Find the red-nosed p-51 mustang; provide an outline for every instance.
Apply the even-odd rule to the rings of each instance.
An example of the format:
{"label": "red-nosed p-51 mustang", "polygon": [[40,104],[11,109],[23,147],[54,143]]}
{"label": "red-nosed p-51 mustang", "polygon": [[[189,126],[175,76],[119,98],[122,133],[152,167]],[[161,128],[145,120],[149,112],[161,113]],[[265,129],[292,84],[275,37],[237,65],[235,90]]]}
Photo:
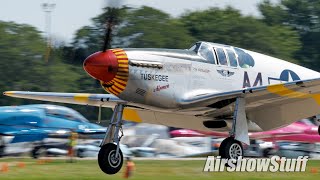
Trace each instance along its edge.
{"label": "red-nosed p-51 mustang", "polygon": [[102,87],[111,94],[95,94],[13,91],[4,92],[4,95],[21,98],[114,108],[114,112],[99,153],[98,160],[101,170],[108,174],[115,174],[121,169],[123,162],[122,152],[119,148],[119,141],[123,134],[121,132],[122,120],[159,124],[176,127],[206,131],[210,130],[219,131],[229,131],[231,135],[222,142],[219,151],[220,155],[224,158],[236,158],[243,155],[242,143],[249,144],[248,131],[265,131],[287,125],[297,120],[319,114],[320,102],[320,73],[276,58],[231,46],[207,42],[197,42],[188,50],[156,49],[111,49],[94,53],[85,60],[83,66],[88,74],[101,82]]}

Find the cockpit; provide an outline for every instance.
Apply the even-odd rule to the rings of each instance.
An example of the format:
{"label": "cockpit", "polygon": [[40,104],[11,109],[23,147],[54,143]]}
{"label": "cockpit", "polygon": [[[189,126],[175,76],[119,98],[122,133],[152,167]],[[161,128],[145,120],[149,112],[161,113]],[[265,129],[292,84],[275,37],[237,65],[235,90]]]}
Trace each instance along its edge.
{"label": "cockpit", "polygon": [[196,53],[206,62],[213,64],[227,66],[234,67],[249,68],[254,66],[255,62],[251,55],[247,53],[243,50],[242,49],[230,46],[212,43],[204,42],[197,42],[188,50],[193,51]]}

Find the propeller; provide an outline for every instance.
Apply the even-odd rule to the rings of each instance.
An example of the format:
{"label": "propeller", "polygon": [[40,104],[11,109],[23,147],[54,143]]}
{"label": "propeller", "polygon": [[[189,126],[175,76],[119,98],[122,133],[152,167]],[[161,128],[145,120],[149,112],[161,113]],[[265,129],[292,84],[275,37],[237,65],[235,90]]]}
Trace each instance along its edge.
{"label": "propeller", "polygon": [[107,12],[105,21],[106,23],[105,27],[106,27],[104,39],[104,42],[102,51],[105,52],[106,50],[111,48],[112,34],[114,26],[118,23],[118,19],[119,13],[121,6],[121,0],[109,0],[109,2],[106,8]]}
{"label": "propeller", "polygon": [[[105,5],[104,12],[105,10],[104,17],[104,21],[105,23],[104,28],[105,26],[103,41],[102,52],[106,52],[107,49],[111,49],[112,35],[113,30],[114,26],[118,23],[118,17],[121,6],[121,4],[122,0],[107,0],[105,1]],[[94,86],[97,88],[100,88],[101,86],[101,82],[98,80],[96,80],[96,82]]]}
{"label": "propeller", "polygon": [[[109,0],[105,9],[106,9],[106,13],[105,22],[106,22],[105,27],[104,42],[102,50],[102,52],[106,52],[107,49],[111,49],[112,34],[114,26],[118,23],[118,20],[119,12],[121,8],[121,4],[122,0]],[[98,120],[97,123],[99,124],[101,123],[102,105],[100,105],[99,108],[98,116]],[[100,81],[96,81],[98,82],[96,83],[100,85]]]}

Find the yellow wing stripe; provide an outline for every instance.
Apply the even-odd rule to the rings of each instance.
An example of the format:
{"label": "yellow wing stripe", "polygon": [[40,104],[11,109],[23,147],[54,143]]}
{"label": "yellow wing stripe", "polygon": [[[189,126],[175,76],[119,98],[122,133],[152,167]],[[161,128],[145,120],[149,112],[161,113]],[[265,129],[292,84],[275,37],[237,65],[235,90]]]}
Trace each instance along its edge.
{"label": "yellow wing stripe", "polygon": [[124,108],[123,115],[123,119],[129,121],[138,122],[138,123],[142,122],[142,120],[139,115],[137,111],[132,109]]}
{"label": "yellow wing stripe", "polygon": [[10,96],[14,94],[14,92],[12,91],[7,91],[2,94]]}
{"label": "yellow wing stripe", "polygon": [[312,95],[312,96],[319,106],[320,104],[320,94],[316,94]]}
{"label": "yellow wing stripe", "polygon": [[311,94],[295,91],[288,88],[283,85],[285,84],[279,84],[275,85],[271,85],[267,87],[267,90],[272,93],[283,97],[294,98],[304,98],[304,99],[308,98],[312,98],[316,101],[319,106],[320,104],[320,94]]}
{"label": "yellow wing stripe", "polygon": [[90,94],[78,94],[73,97],[75,101],[80,102],[84,103],[82,102],[88,102]]}
{"label": "yellow wing stripe", "polygon": [[283,96],[291,98],[306,98],[310,97],[310,94],[308,94],[300,92],[294,91],[290,89],[289,89],[282,84],[278,84],[276,85],[272,85],[267,87],[267,90],[272,93],[276,94],[280,96]]}

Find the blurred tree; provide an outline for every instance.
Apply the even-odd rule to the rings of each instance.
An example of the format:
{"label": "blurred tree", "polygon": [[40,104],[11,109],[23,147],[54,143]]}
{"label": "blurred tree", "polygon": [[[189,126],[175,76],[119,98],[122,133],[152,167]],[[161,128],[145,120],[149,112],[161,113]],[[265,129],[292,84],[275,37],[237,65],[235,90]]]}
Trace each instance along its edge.
{"label": "blurred tree", "polygon": [[[126,7],[122,8],[117,20],[118,24],[114,29],[114,34],[112,43],[112,47],[135,47],[140,48],[144,47],[172,48],[186,48],[195,40],[188,33],[188,32],[178,20],[172,18],[167,14],[159,10],[149,7],[144,6],[138,9],[130,9]],[[65,52],[73,62],[82,63],[87,56],[102,49],[105,30],[106,17],[108,16],[108,8],[103,13],[92,19],[93,25],[91,26],[85,26],[77,31],[71,48],[65,48],[66,52]]]}
{"label": "blurred tree", "polygon": [[294,54],[296,59],[300,59],[300,64],[315,70],[320,71],[320,60],[319,62],[320,54],[319,50],[320,48],[320,0],[281,0],[279,4],[274,4],[269,1],[270,0],[266,0],[258,6],[263,16],[263,21],[270,25],[277,25],[290,27],[294,29],[299,33],[299,37],[302,44],[302,48]]}
{"label": "blurred tree", "polygon": [[192,37],[189,33],[183,26],[183,24],[177,19],[172,18],[167,14],[159,10],[149,7],[144,6],[139,9],[134,10],[127,12],[127,17],[123,20],[121,28],[120,28],[117,36],[118,44],[122,47],[151,48],[186,48],[196,40]]}
{"label": "blurred tree", "polygon": [[[53,48],[48,64],[45,60],[46,43],[44,38],[42,38],[41,33],[31,26],[23,24],[16,24],[12,22],[6,22],[0,21],[0,75],[1,79],[0,82],[0,91],[15,90],[40,91],[76,92],[79,91],[78,83],[81,77],[79,74],[80,67],[73,66],[69,64],[64,63],[61,58],[61,50],[58,48]],[[4,96],[0,98],[0,106],[9,105],[16,105],[32,103],[42,103],[39,101],[35,101],[6,97]]]}
{"label": "blurred tree", "polygon": [[[0,84],[0,91],[2,92],[6,90],[21,90],[25,89],[32,90],[44,90],[46,86],[46,79],[44,70],[40,69],[45,65],[44,57],[45,49],[45,41],[41,37],[39,32],[34,28],[30,26],[26,25],[22,25],[16,24],[12,22],[4,22],[0,21],[0,65],[1,69],[0,74],[1,79]],[[9,105],[19,101],[18,99],[8,98],[0,98],[0,105]]]}
{"label": "blurred tree", "polygon": [[[104,9],[103,13],[91,19],[93,25],[89,26],[85,26],[76,31],[75,36],[71,45],[64,48],[65,57],[68,57],[69,62],[82,64],[86,57],[87,57],[93,53],[102,50],[106,28],[107,18],[110,17],[111,9],[108,7]],[[124,17],[126,16],[128,9],[127,7],[122,7],[116,11],[117,16],[115,20],[113,31],[113,36],[116,34]],[[115,47],[115,41],[116,37],[113,38],[112,46]]]}
{"label": "blurred tree", "polygon": [[293,30],[289,27],[278,25],[268,25],[254,17],[241,15],[240,11],[229,7],[225,9],[213,8],[203,11],[189,12],[181,17],[181,21],[194,37],[199,40],[228,44],[255,51],[271,55],[291,61],[293,61],[293,55],[300,47],[300,45],[298,33]]}

